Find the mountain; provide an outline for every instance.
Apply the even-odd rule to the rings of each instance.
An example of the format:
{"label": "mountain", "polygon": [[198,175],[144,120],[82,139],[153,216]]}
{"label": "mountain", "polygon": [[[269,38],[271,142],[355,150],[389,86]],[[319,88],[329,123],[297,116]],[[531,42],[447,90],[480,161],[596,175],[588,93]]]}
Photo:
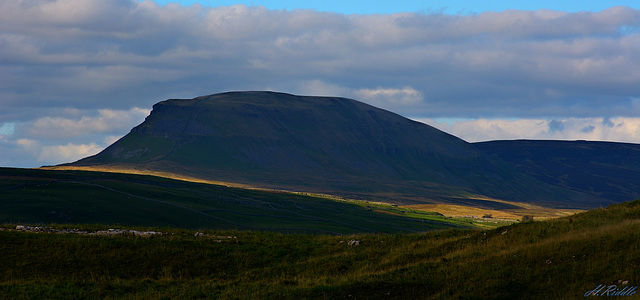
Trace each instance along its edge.
{"label": "mountain", "polygon": [[517,140],[511,141],[497,141],[474,143],[476,147],[488,155],[495,155],[501,159],[510,163],[519,170],[547,183],[562,187],[589,193],[596,196],[618,202],[640,199],[640,144],[608,142],[582,141]]}
{"label": "mountain", "polygon": [[171,99],[155,104],[151,113],[141,125],[97,155],[80,160],[66,166],[160,171],[213,180],[245,184],[261,187],[326,193],[355,198],[378,199],[401,204],[443,202],[495,208],[509,208],[510,205],[494,201],[486,201],[486,197],[512,201],[531,202],[558,207],[596,207],[606,203],[600,198],[549,185],[523,174],[501,160],[488,157],[473,145],[425,124],[413,121],[388,111],[346,98],[300,96],[271,92],[231,92],[188,99]]}

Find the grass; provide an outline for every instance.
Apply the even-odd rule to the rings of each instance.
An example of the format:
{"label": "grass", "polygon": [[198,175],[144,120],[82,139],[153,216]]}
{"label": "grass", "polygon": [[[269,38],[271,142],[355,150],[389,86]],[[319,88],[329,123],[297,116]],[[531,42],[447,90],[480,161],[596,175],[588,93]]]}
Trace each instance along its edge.
{"label": "grass", "polygon": [[[0,299],[94,299],[133,298],[156,299],[191,298],[248,299],[280,298],[285,299],[368,299],[385,298],[408,299],[564,299],[580,298],[598,285],[637,286],[640,279],[640,200],[549,220],[513,224],[487,230],[477,229],[481,224],[474,220],[452,218],[419,209],[372,202],[347,200],[321,195],[310,195],[230,187],[149,176],[95,172],[0,169],[0,224],[0,281]],[[93,231],[116,227],[167,232],[167,235],[148,238],[132,236],[91,236],[19,232],[10,230],[17,224],[45,224],[57,228],[74,228]],[[359,240],[360,246],[349,246],[349,240]],[[209,236],[195,236],[195,229]],[[541,214],[550,212],[531,206]],[[234,236],[222,240],[216,236]]]}
{"label": "grass", "polygon": [[[493,228],[511,223],[505,220],[517,221],[524,215],[532,215],[538,219],[555,218],[572,214],[583,211],[574,209],[559,209],[540,206],[531,203],[507,201],[503,200],[477,196],[472,194],[464,194],[455,199],[448,197],[455,203],[459,202],[467,205],[444,204],[411,204],[401,205],[399,210],[395,205],[377,201],[353,200],[345,201],[370,210],[375,206],[375,211],[385,214],[437,221],[442,221],[443,217],[450,223],[462,226],[474,226],[484,228]],[[124,167],[104,166],[79,167],[75,166],[58,166],[56,167],[46,167],[46,170],[67,171],[86,171],[104,173],[147,175],[173,179],[177,180],[252,190],[269,191],[273,192],[278,190],[258,188],[242,184],[209,180],[170,173]],[[391,193],[385,194],[383,198],[396,199],[401,202],[421,203],[414,198],[421,192],[414,191],[413,196]],[[344,198],[324,194],[292,192],[291,193],[345,202]],[[435,197],[445,197],[440,194],[444,188],[440,186],[428,186],[422,186],[430,189],[429,195],[439,195]],[[496,219],[504,220],[477,220],[488,213]],[[432,198],[424,198],[423,201],[438,201]],[[404,186],[408,191],[411,186]],[[377,199],[373,195],[371,199]]]}
{"label": "grass", "polygon": [[[193,231],[171,228],[156,228],[171,234],[149,238],[130,236],[109,237],[0,231],[0,298],[9,299],[58,298],[77,299],[143,298],[148,299],[197,298],[235,299],[374,299],[381,298],[404,299],[575,299],[599,285],[638,286],[640,280],[640,200],[551,220],[519,223],[490,230],[452,229],[407,234],[301,235],[248,231],[201,231],[212,236],[196,237]],[[74,225],[80,229],[98,230],[99,225]],[[221,241],[213,236],[220,235],[236,237]],[[347,245],[352,238],[361,242],[359,246]]]}
{"label": "grass", "polygon": [[0,168],[0,223],[65,224],[91,223],[102,224],[117,224],[131,226],[166,226],[175,228],[274,231],[288,233],[350,234],[363,233],[407,233],[449,228],[468,228],[477,226],[472,221],[448,218],[440,214],[423,212],[411,209],[399,209],[393,205],[360,201],[348,201],[336,198],[275,191],[257,190],[178,180],[152,176],[88,171],[38,170]]}
{"label": "grass", "polygon": [[498,219],[513,220],[517,220],[521,219],[523,215],[530,215],[538,219],[549,219],[567,216],[584,211],[585,210],[567,209],[560,209],[550,208],[528,203],[523,203],[507,202],[518,207],[498,210],[496,209],[490,209],[471,206],[444,204],[429,204],[407,205],[403,207],[434,212],[450,217],[472,216],[475,218],[481,218],[489,214],[492,218]]}

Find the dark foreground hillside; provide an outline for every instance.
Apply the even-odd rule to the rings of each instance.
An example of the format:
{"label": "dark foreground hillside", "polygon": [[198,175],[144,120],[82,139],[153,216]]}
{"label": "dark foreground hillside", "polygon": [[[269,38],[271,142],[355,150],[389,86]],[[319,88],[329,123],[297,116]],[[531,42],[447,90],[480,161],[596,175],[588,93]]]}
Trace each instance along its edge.
{"label": "dark foreground hillside", "polygon": [[282,232],[287,233],[343,234],[364,233],[398,233],[421,232],[437,229],[474,227],[471,221],[446,218],[439,214],[362,201],[348,201],[332,198],[271,191],[243,189],[211,184],[197,183],[151,176],[97,172],[0,168],[0,223],[65,224],[115,224],[133,226],[156,226],[193,229],[226,229]]}
{"label": "dark foreground hillside", "polygon": [[[286,235],[271,233],[225,231],[206,231],[204,236],[191,231],[163,229],[169,234],[149,238],[132,236],[91,236],[8,231],[16,225],[5,225],[0,232],[0,298],[9,299],[81,299],[125,298],[166,299],[212,298],[219,299],[530,299],[582,299],[584,295],[603,285],[611,292],[633,294],[640,281],[640,200],[616,205],[550,221],[522,223],[487,231],[473,230],[447,230],[418,234],[329,236],[325,235]],[[95,230],[97,226],[77,228]],[[638,294],[622,298],[637,299]]]}

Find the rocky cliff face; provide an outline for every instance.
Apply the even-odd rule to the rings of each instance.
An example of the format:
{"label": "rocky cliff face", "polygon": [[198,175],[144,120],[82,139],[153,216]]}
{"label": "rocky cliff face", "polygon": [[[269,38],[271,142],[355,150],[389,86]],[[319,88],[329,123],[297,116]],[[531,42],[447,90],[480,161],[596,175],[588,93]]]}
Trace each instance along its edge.
{"label": "rocky cliff face", "polygon": [[[95,156],[78,161],[73,165],[126,165],[211,179],[276,188],[293,189],[368,197],[372,195],[401,202],[457,201],[470,195],[480,195],[519,201],[534,201],[575,204],[580,195],[547,185],[520,173],[505,163],[489,158],[469,143],[424,124],[413,121],[393,113],[351,99],[328,97],[309,97],[270,92],[232,92],[182,100],[167,100],[154,105],[152,113],[126,136]],[[589,203],[599,200],[587,197]]]}

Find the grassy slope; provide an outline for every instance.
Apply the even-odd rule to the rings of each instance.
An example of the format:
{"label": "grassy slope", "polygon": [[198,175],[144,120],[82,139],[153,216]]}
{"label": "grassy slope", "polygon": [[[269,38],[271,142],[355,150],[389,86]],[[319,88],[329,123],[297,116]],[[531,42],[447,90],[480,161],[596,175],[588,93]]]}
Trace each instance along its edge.
{"label": "grassy slope", "polygon": [[361,202],[352,202],[290,193],[233,188],[209,184],[188,182],[150,176],[96,172],[33,170],[0,168],[0,223],[78,223],[117,224],[133,226],[165,226],[196,229],[206,228],[211,229],[262,230],[297,233],[330,233],[334,234],[416,232],[455,227],[472,227],[472,222],[447,218],[439,214],[403,209],[404,213],[393,206]]}
{"label": "grassy slope", "polygon": [[[216,235],[232,235],[236,237],[219,242],[217,238],[195,237],[190,231],[172,230],[174,234],[150,239],[137,237],[99,237],[0,231],[0,298],[196,298],[205,297],[227,299],[284,298],[366,299],[375,298],[420,299],[567,299],[580,298],[599,284],[620,284],[619,280],[628,281],[629,287],[640,284],[640,200],[550,221],[522,223],[487,231],[473,230],[447,230],[416,234],[336,236],[320,235],[285,235],[274,233],[242,232],[207,232]],[[351,239],[361,240],[360,246],[350,246],[345,242]]]}

